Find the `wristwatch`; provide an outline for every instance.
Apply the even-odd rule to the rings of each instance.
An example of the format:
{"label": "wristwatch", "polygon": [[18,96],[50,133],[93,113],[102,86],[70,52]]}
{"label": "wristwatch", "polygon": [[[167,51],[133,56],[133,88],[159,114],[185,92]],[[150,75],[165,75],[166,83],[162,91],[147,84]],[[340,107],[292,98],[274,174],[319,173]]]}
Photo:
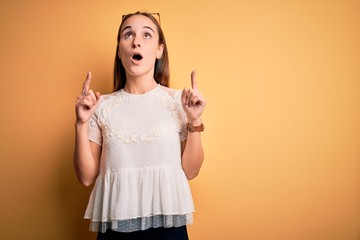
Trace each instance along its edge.
{"label": "wristwatch", "polygon": [[193,126],[192,124],[188,123],[186,125],[188,133],[189,132],[200,132],[204,131],[204,126],[202,122],[199,126]]}

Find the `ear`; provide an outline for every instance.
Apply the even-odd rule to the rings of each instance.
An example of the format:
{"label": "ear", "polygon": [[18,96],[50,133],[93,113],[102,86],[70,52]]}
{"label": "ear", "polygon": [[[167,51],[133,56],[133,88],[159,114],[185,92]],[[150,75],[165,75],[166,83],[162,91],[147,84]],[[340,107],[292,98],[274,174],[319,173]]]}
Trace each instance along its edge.
{"label": "ear", "polygon": [[160,44],[158,48],[157,54],[156,57],[158,60],[161,59],[164,49],[164,44]]}
{"label": "ear", "polygon": [[117,49],[117,55],[118,59],[121,59],[121,54],[119,46]]}

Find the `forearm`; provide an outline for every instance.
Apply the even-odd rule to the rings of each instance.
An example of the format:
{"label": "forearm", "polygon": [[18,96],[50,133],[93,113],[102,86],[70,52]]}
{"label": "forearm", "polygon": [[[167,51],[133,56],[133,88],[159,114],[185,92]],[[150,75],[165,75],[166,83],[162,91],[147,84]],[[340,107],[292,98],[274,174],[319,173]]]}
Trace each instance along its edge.
{"label": "forearm", "polygon": [[188,132],[188,136],[183,150],[182,159],[182,166],[185,173],[188,179],[190,180],[196,177],[198,174],[202,165],[204,158],[204,153],[201,141],[201,133],[199,132]]}
{"label": "forearm", "polygon": [[90,142],[88,138],[88,124],[75,124],[75,141],[74,162],[74,166],[76,174],[79,180],[83,185],[88,186],[92,184],[95,180],[98,173],[98,166],[97,161],[92,151]]}

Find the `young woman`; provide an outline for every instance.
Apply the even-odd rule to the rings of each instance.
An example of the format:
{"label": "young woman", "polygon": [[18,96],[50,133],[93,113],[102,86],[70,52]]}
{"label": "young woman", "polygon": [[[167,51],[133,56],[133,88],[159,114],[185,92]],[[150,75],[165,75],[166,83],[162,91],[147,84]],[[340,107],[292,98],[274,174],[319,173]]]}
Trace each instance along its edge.
{"label": "young woman", "polygon": [[98,239],[188,239],[186,225],[191,223],[194,207],[188,181],[198,175],[203,161],[204,155],[200,137],[203,126],[200,118],[206,104],[205,100],[197,88],[194,71],[191,75],[192,89],[176,90],[168,88],[169,70],[167,47],[163,32],[158,22],[151,14],[143,12],[125,15],[119,29],[114,72],[114,93],[103,95],[90,89],[91,73],[88,73],[81,92],[76,101],[76,137],[74,159],[75,170],[79,180],[85,186],[94,185],[85,215],[91,221],[90,230],[98,232]]}

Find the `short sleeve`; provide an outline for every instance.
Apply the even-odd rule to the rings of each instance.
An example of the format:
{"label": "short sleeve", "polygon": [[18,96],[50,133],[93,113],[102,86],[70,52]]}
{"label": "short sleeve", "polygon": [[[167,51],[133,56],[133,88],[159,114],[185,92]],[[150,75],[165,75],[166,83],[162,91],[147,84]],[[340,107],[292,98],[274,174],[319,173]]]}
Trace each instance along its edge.
{"label": "short sleeve", "polygon": [[187,139],[187,134],[188,136],[186,125],[187,124],[183,124],[181,129],[180,136],[180,140],[183,141]]}
{"label": "short sleeve", "polygon": [[186,122],[187,124],[187,119],[186,114],[182,106],[181,99],[181,95],[182,91],[180,90],[179,89],[176,93],[175,97],[178,103],[179,109],[179,113],[180,131],[180,140],[183,141],[187,139],[188,132],[187,131]]}
{"label": "short sleeve", "polygon": [[98,117],[96,113],[94,113],[90,119],[89,122],[89,140],[96,143],[97,144],[101,146],[102,146],[102,137],[101,128],[98,122]]}

